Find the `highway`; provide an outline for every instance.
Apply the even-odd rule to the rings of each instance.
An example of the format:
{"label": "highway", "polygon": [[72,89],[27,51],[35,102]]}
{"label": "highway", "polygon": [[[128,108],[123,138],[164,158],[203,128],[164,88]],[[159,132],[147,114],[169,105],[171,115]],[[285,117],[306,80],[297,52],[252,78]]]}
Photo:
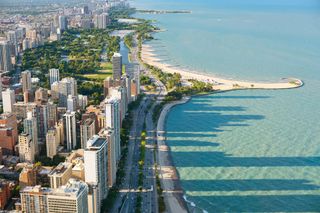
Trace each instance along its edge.
{"label": "highway", "polygon": [[[142,200],[141,204],[141,212],[148,213],[158,213],[158,206],[156,185],[155,170],[154,164],[157,162],[155,158],[156,154],[156,127],[153,121],[153,110],[156,104],[160,103],[166,93],[166,89],[162,83],[154,78],[149,71],[142,68],[142,73],[148,75],[155,84],[157,86],[156,91],[151,93],[144,91],[146,95],[138,108],[133,113],[133,124],[130,135],[127,160],[125,169],[126,173],[122,184],[119,189],[120,193],[115,202],[112,212],[128,213],[132,213],[136,211],[137,201],[137,194],[141,193]],[[140,155],[140,149],[141,133],[144,129],[145,126],[147,133],[147,140],[145,158],[143,170],[144,177],[142,191],[140,192],[138,183],[139,169],[138,163]],[[137,45],[131,52],[132,63],[139,63]]]}

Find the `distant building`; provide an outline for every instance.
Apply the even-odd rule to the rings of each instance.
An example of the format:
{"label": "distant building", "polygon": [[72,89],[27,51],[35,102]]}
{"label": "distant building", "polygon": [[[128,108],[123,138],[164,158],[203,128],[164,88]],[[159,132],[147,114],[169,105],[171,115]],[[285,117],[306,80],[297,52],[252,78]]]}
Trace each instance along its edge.
{"label": "distant building", "polygon": [[95,193],[91,200],[95,200],[97,202],[89,202],[89,208],[94,209],[94,207],[92,207],[93,203],[97,203],[98,209],[102,208],[101,207],[101,201],[107,196],[108,192],[108,143],[106,138],[102,138],[98,136],[95,136],[87,142],[87,147],[84,152],[85,174],[85,180],[89,185],[97,190],[97,193]]}
{"label": "distant building", "polygon": [[15,102],[15,94],[14,90],[10,90],[8,87],[8,89],[2,92],[3,106],[3,111],[5,112],[12,113],[13,111],[13,106]]}
{"label": "distant building", "polygon": [[102,29],[106,29],[107,27],[110,23],[109,15],[105,13],[100,15],[95,15],[94,18],[94,24],[95,28]]}
{"label": "distant building", "polygon": [[3,72],[11,71],[13,68],[11,61],[11,43],[8,41],[0,41],[0,73]]}
{"label": "distant building", "polygon": [[65,162],[61,163],[51,171],[48,175],[48,176],[50,180],[50,187],[54,189],[58,188],[64,185],[68,182],[72,175],[72,164],[70,163]]}
{"label": "distant building", "polygon": [[62,32],[63,31],[67,30],[68,26],[67,17],[65,16],[59,16],[59,28]]}
{"label": "distant building", "polygon": [[120,81],[122,74],[122,55],[119,53],[114,53],[113,57],[112,58],[113,69],[112,67],[113,74],[113,80],[117,80]]}
{"label": "distant building", "polygon": [[50,69],[49,72],[49,79],[50,87],[54,82],[58,82],[60,79],[59,69]]}

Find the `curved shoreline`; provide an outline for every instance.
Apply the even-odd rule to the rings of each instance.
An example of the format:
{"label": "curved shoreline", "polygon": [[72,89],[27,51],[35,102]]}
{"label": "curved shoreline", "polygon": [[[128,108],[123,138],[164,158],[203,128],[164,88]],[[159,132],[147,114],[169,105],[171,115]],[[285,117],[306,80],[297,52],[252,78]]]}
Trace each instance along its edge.
{"label": "curved shoreline", "polygon": [[[157,125],[157,143],[159,171],[161,184],[164,194],[164,198],[166,206],[166,212],[189,212],[189,205],[195,205],[189,203],[186,199],[186,194],[180,183],[180,178],[176,168],[173,162],[170,148],[167,144],[166,139],[166,131],[165,123],[167,116],[171,109],[177,105],[184,104],[191,100],[191,97],[183,97],[182,100],[173,102],[165,105],[159,117]],[[174,67],[169,64],[162,63],[153,52],[152,48],[149,45],[143,44],[141,51],[141,61],[149,65],[151,65],[160,69],[164,72],[171,73],[180,73],[183,81],[187,81],[193,79],[214,84],[213,88],[214,92],[224,92],[236,90],[255,89],[266,89],[270,90],[287,89],[293,89],[301,87],[305,84],[302,80],[294,78],[283,78],[283,82],[271,83],[267,82],[239,81],[240,80],[227,79],[194,72],[180,68]]]}
{"label": "curved shoreline", "polygon": [[177,73],[181,74],[182,79],[185,80],[194,79],[205,82],[212,83],[214,84],[213,89],[220,91],[226,91],[242,89],[273,89],[271,90],[280,89],[292,89],[302,87],[304,84],[302,80],[295,78],[282,78],[282,82],[275,82],[273,83],[265,82],[247,81],[228,79],[220,77],[217,77],[210,75],[199,73],[170,65],[171,64],[162,63],[158,57],[153,53],[153,49],[149,45],[143,44],[141,54],[141,59],[148,64],[158,68],[164,72],[171,73]]}
{"label": "curved shoreline", "polygon": [[160,172],[159,170],[161,184],[163,189],[164,197],[166,205],[166,212],[180,212],[178,213],[188,212],[188,207],[185,199],[184,198],[184,191],[180,184],[180,179],[177,171],[175,166],[174,166],[171,154],[170,147],[166,143],[165,128],[165,124],[167,116],[171,109],[177,105],[184,104],[188,102],[192,98],[188,97],[184,97],[182,100],[173,102],[165,105],[159,117],[157,125],[157,139],[158,161]]}

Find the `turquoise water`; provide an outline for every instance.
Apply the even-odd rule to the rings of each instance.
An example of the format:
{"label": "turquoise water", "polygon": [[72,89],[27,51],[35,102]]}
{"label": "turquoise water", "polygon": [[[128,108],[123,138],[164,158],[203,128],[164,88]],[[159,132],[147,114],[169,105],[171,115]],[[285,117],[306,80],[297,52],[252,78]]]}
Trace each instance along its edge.
{"label": "turquoise water", "polygon": [[161,58],[168,63],[231,78],[265,81],[275,81],[283,77],[298,77],[305,81],[305,87],[298,89],[265,91],[261,90],[237,91],[193,98],[189,103],[174,108],[170,113],[166,124],[168,143],[171,147],[173,160],[178,170],[182,185],[189,200],[195,203],[197,208],[211,212],[320,212],[320,72],[320,2],[315,0],[296,1],[278,0],[263,1],[253,0],[220,0],[156,1],[138,0],[134,3],[140,8],[159,9],[175,9],[192,10],[193,14],[139,15],[157,20],[157,25],[168,31],[154,35],[156,40],[150,42]]}

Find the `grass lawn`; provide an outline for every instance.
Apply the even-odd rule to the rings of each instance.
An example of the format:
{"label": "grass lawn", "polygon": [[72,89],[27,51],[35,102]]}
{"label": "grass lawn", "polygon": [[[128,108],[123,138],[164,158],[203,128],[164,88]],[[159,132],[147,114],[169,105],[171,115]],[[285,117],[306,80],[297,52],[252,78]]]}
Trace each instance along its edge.
{"label": "grass lawn", "polygon": [[112,70],[112,63],[108,62],[101,62],[101,63],[100,67],[104,70]]}
{"label": "grass lawn", "polygon": [[108,77],[111,76],[112,76],[112,72],[98,72],[94,74],[86,74],[82,76],[93,80],[103,80]]}

